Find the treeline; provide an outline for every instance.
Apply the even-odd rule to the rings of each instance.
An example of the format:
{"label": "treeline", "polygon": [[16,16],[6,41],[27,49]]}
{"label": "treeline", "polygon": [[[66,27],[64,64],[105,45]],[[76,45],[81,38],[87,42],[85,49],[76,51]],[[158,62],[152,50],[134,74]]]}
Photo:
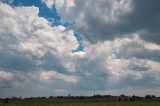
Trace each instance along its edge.
{"label": "treeline", "polygon": [[57,96],[41,97],[36,97],[24,98],[20,97],[4,98],[0,98],[0,102],[8,103],[14,101],[19,100],[17,101],[23,100],[21,101],[25,100],[29,101],[40,100],[61,101],[68,101],[66,100],[75,101],[73,100],[82,101],[80,100],[89,101],[96,101],[94,102],[103,101],[119,101],[119,102],[123,101],[127,102],[128,101],[133,101],[131,102],[137,101],[144,100],[142,101],[147,101],[151,100],[154,101],[152,100],[160,101],[160,97],[156,97],[155,95],[146,95],[145,97],[137,96],[134,95],[130,96],[123,95],[123,94],[119,96],[105,95],[95,94],[92,96],[73,96],[70,94],[67,96]]}

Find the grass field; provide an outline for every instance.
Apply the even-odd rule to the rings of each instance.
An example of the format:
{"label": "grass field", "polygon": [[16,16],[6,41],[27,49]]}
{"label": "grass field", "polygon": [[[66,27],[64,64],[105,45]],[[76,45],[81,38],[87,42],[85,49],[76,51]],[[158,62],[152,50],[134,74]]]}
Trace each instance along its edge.
{"label": "grass field", "polygon": [[84,101],[78,102],[51,102],[53,101],[47,102],[49,101],[43,102],[45,101],[33,102],[34,101],[30,102],[21,102],[15,101],[17,102],[5,103],[0,103],[0,106],[160,106],[160,101],[149,101],[151,102],[141,101],[141,102],[139,101],[135,102],[137,101],[131,102],[108,102],[110,101],[104,102],[94,102],[96,101],[90,102],[92,101],[88,102],[82,102]]}

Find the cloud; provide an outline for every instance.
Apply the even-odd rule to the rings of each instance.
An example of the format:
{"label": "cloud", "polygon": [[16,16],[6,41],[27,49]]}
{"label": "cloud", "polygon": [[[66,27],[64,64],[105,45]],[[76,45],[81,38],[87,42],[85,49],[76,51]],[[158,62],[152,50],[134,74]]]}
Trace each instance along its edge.
{"label": "cloud", "polygon": [[[66,2],[73,2],[71,3],[75,5],[70,6],[70,4],[68,7],[67,3],[62,3],[62,5],[58,5],[58,3],[55,3],[56,7],[58,12],[62,17],[62,22],[76,22],[77,24],[75,28],[76,30],[84,35],[84,37],[91,41],[95,39],[96,40],[103,36],[109,38],[111,38],[113,35],[110,34],[114,32],[117,32],[113,30],[120,24],[123,24],[123,20],[124,21],[126,21],[122,19],[123,15],[129,14],[132,10],[132,6],[131,5],[132,1],[130,0],[120,0],[122,1],[114,0],[115,1],[107,0],[109,1],[101,0],[102,1],[93,0],[84,1],[86,0],[75,0],[77,1],[70,0],[66,0]],[[88,37],[91,36],[93,37]],[[121,19],[122,21],[120,21]],[[90,5],[92,6],[89,6]],[[91,39],[92,38],[94,39]]]}
{"label": "cloud", "polygon": [[[135,33],[137,31],[145,30],[149,33],[145,33],[141,35],[142,38],[148,41],[154,42],[159,44],[159,32],[160,23],[159,18],[160,14],[159,10],[160,4],[158,0],[154,1],[146,0],[139,1],[139,0],[100,0],[69,0],[64,0],[66,1],[61,3],[57,3],[56,4],[57,0],[52,4],[55,4],[55,6],[58,12],[61,16],[62,17],[61,21],[64,22],[73,22],[77,23],[73,27],[76,31],[84,35],[85,38],[89,41],[93,43],[100,41],[103,41],[113,39],[116,37],[120,37],[125,34]],[[75,5],[70,5],[66,4],[69,2],[69,4],[73,4]],[[47,1],[54,1],[52,0],[47,0],[46,2],[47,4]]]}
{"label": "cloud", "polygon": [[[0,11],[0,17],[2,21],[1,22],[0,31],[1,37],[0,35],[1,44],[0,48],[1,50],[0,55],[2,58],[1,64],[3,64],[1,67],[4,65],[7,67],[7,62],[13,63],[17,64],[21,64],[20,67],[26,69],[23,64],[23,62],[34,66],[35,64],[31,61],[35,62],[35,58],[40,59],[41,57],[45,57],[48,53],[50,56],[57,57],[53,55],[62,56],[68,56],[72,55],[72,49],[76,48],[79,45],[76,39],[72,30],[69,30],[65,31],[65,27],[63,26],[51,27],[48,21],[44,18],[38,16],[39,10],[38,8],[33,6],[31,7],[16,7],[12,8],[12,7],[6,4],[1,3],[0,6],[1,10]],[[23,61],[22,63],[18,62],[16,63],[11,61],[16,61],[14,60]],[[34,55],[35,57],[33,60]],[[10,67],[13,68],[13,66]]]}
{"label": "cloud", "polygon": [[13,76],[13,74],[9,72],[4,71],[0,71],[0,79],[11,80]]}
{"label": "cloud", "polygon": [[45,71],[40,73],[40,78],[42,78],[44,80],[48,80],[53,78],[60,79],[61,79],[67,82],[73,83],[77,83],[77,79],[78,81],[77,77],[73,76],[66,76],[68,75],[58,73],[54,71]]}
{"label": "cloud", "polygon": [[[14,77],[12,81],[5,82],[7,81],[3,80],[0,80],[6,85],[3,85],[4,88],[9,86],[9,88],[16,88],[21,85],[25,91],[27,85],[32,86],[33,86],[32,81],[39,82],[37,77],[36,81],[32,76],[30,73],[32,73],[37,70],[42,69],[56,70],[57,72],[54,73],[59,73],[58,76],[62,78],[64,81],[61,81],[64,83],[65,81],[75,83],[78,80],[72,76],[67,76],[64,72],[66,71],[65,66],[62,65],[61,62],[58,63],[61,59],[66,57],[72,55],[72,47],[74,47],[78,46],[78,44],[77,40],[75,40],[74,34],[72,30],[69,30],[65,31],[65,27],[63,26],[51,27],[48,21],[44,18],[38,16],[39,12],[39,8],[33,6],[29,7],[12,7],[8,4],[0,3],[0,19],[2,20],[0,23],[0,58],[1,56],[0,65],[0,69],[5,71],[2,74],[8,75],[6,71],[10,73],[15,73],[16,77]],[[4,75],[0,76],[4,79]],[[33,80],[29,80],[30,77]],[[57,79],[58,81],[58,77],[56,75]],[[27,80],[28,82],[24,81]],[[34,89],[34,87],[31,87],[32,88]]]}
{"label": "cloud", "polygon": [[[57,52],[61,52],[61,53],[65,50],[72,51],[72,46],[68,43],[71,43],[76,45],[79,43],[73,43],[78,41],[74,40],[71,39],[75,39],[74,36],[73,31],[70,30],[65,32],[65,27],[61,26],[55,27],[52,28],[47,20],[43,18],[38,16],[39,10],[38,8],[33,6],[31,7],[18,7],[12,8],[9,6],[5,4],[1,4],[1,19],[3,20],[1,23],[1,33],[3,34],[1,37],[1,39],[5,42],[10,40],[15,44],[11,46],[14,46],[20,49],[20,51],[29,51],[36,55],[43,55],[49,50],[50,50],[55,53]],[[8,35],[8,38],[5,37],[5,35]]]}
{"label": "cloud", "polygon": [[[43,95],[48,96],[52,94],[59,95],[59,91],[66,94],[72,91],[74,92],[79,91],[79,95],[85,91],[95,92],[98,91],[120,89],[125,89],[129,87],[140,87],[144,89],[151,87],[155,89],[159,89],[160,61],[160,47],[158,43],[156,43],[154,39],[149,40],[143,38],[143,34],[147,32],[149,33],[153,32],[146,27],[146,30],[137,31],[137,29],[132,32],[128,26],[120,27],[127,24],[125,16],[133,14],[135,10],[134,1],[118,0],[110,1],[112,0],[106,1],[103,0],[99,1],[93,0],[92,2],[88,0],[88,1],[79,0],[75,1],[71,0],[61,1],[62,2],[57,1],[53,2],[59,4],[49,4],[49,6],[56,5],[58,11],[62,16],[62,21],[73,21],[79,22],[74,29],[78,32],[82,32],[85,38],[83,39],[86,46],[84,52],[71,52],[79,45],[74,35],[74,30],[69,30],[64,26],[61,25],[52,27],[48,21],[44,18],[39,16],[39,8],[34,6],[28,7],[12,7],[4,3],[0,3],[0,59],[0,82],[2,90],[0,92],[3,97],[8,96],[35,96]],[[122,33],[119,28],[125,29],[129,32]],[[109,32],[109,29],[114,31]],[[62,10],[65,8],[64,13]],[[94,34],[94,36],[90,36]]]}
{"label": "cloud", "polygon": [[3,70],[0,70],[0,87],[1,89],[5,88],[3,89],[8,88],[12,86],[11,81],[12,79],[13,81],[14,75],[12,72],[8,72]]}
{"label": "cloud", "polygon": [[48,8],[52,8],[53,4],[54,4],[54,0],[42,0],[42,2],[44,2],[47,6]]}
{"label": "cloud", "polygon": [[[128,35],[131,37],[118,38],[112,41],[108,41],[97,43],[99,44],[92,45],[87,49],[86,54],[87,58],[85,62],[86,63],[80,63],[78,64],[83,64],[82,71],[85,70],[86,73],[81,73],[84,78],[86,77],[88,81],[93,79],[102,84],[95,86],[100,88],[97,89],[117,87],[119,88],[129,86],[141,86],[141,84],[147,86],[159,86],[157,82],[156,84],[157,80],[158,82],[157,75],[159,75],[159,68],[160,70],[159,63],[159,59],[155,59],[153,55],[159,55],[158,54],[158,52],[154,54],[152,53],[152,49],[148,48],[145,47],[153,43],[146,42],[140,38],[138,34],[137,34]],[[157,47],[156,50],[160,50]],[[150,55],[145,55],[148,54]],[[158,58],[157,56],[155,57]]]}
{"label": "cloud", "polygon": [[[69,10],[71,7],[74,7],[76,5],[74,4],[74,0],[61,0],[60,2],[59,0],[42,0],[42,2],[44,2],[49,8],[52,8],[54,5],[57,9],[64,8],[66,9],[65,11],[69,11]],[[64,10],[63,11],[64,11]]]}

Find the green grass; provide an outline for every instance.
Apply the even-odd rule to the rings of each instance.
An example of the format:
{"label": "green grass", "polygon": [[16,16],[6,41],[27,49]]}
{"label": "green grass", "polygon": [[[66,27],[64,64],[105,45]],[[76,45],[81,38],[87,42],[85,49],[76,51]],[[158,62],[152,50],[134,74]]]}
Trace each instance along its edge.
{"label": "green grass", "polygon": [[141,102],[143,101],[139,102],[141,101],[135,102],[137,101],[133,102],[108,102],[110,101],[106,102],[93,102],[89,101],[89,102],[84,101],[86,102],[83,101],[79,102],[81,101],[75,102],[60,102],[44,101],[29,101],[23,102],[25,101],[21,102],[23,101],[17,101],[15,102],[11,102],[7,104],[1,103],[0,102],[0,106],[160,106],[160,101],[155,101],[157,102],[152,101],[148,102],[145,101]]}

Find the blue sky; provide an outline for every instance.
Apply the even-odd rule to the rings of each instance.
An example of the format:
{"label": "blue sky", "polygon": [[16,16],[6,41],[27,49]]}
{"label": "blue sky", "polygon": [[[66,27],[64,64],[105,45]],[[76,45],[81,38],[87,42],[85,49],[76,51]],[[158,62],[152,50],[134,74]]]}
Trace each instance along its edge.
{"label": "blue sky", "polygon": [[58,21],[60,20],[60,17],[57,12],[55,8],[54,7],[51,9],[48,8],[45,4],[40,1],[42,0],[16,0],[12,3],[10,4],[13,6],[35,6],[39,8],[40,9],[39,14],[39,16],[47,18],[53,18]]}
{"label": "blue sky", "polygon": [[[71,23],[72,24],[65,22],[67,23],[61,23],[61,17],[57,12],[55,6],[51,7],[53,8],[48,8],[45,3],[40,0],[33,0],[35,1],[31,0],[14,0],[10,5],[14,7],[18,6],[22,7],[20,6],[24,6],[28,7],[31,6],[35,6],[39,8],[39,14],[37,14],[41,17],[43,17],[49,21],[50,21],[52,26],[55,26],[62,25],[66,27],[69,27],[73,24]],[[84,48],[83,43],[82,36],[81,38],[80,34],[75,32],[75,36],[79,44],[79,46],[74,50],[72,51],[74,52],[79,51],[83,51]]]}
{"label": "blue sky", "polygon": [[159,31],[160,23],[160,12],[158,11],[160,7],[160,1],[158,0],[153,1],[149,0],[87,0],[8,0],[0,0],[0,80],[0,97],[7,97],[20,96],[24,97],[37,96],[49,96],[66,95],[70,94],[75,95],[92,95],[96,93],[118,95],[122,94],[143,96],[149,93],[160,97],[160,86],[159,82],[160,70],[160,29]]}

